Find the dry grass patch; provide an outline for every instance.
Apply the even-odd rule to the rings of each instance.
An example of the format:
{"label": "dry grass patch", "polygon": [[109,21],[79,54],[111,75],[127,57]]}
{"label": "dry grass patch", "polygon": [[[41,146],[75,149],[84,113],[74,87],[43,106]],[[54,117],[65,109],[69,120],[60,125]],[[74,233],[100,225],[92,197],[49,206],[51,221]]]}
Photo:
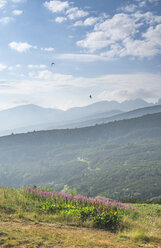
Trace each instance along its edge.
{"label": "dry grass patch", "polygon": [[88,248],[100,248],[98,247],[107,248],[122,248],[120,247],[129,248],[135,248],[140,246],[140,244],[136,242],[135,244],[128,240],[123,240],[119,238],[117,234],[115,234],[105,231],[92,229],[64,226],[53,224],[42,224],[26,223],[2,222],[0,228],[0,233],[3,229],[5,235],[0,237],[1,248],[12,247],[22,247],[27,248],[25,247],[36,248],[59,247],[63,248],[64,247],[73,248],[77,247]]}

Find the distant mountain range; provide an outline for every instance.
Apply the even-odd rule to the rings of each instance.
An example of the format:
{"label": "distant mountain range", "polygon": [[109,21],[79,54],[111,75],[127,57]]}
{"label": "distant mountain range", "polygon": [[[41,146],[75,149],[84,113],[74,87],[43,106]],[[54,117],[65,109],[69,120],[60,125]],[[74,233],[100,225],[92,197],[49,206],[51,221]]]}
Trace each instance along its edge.
{"label": "distant mountain range", "polygon": [[[151,103],[147,103],[147,102],[141,99],[136,99],[119,103],[115,101],[105,101],[99,102],[83,107],[78,107],[72,108],[66,111],[61,110],[57,109],[43,108],[32,104],[28,105],[24,105],[9,109],[0,111],[0,136],[7,135],[14,133],[19,133],[32,131],[37,130],[42,130],[66,128],[71,128],[87,126],[93,125],[101,123],[106,123],[110,121],[136,117],[146,114],[151,113],[155,113],[160,112],[160,107]],[[129,112],[135,109],[141,109],[140,111]],[[157,102],[160,103],[161,99]],[[123,113],[128,111],[129,113]]]}
{"label": "distant mountain range", "polygon": [[155,105],[157,106],[146,107],[130,111],[117,114],[115,114],[115,116],[113,111],[113,115],[109,116],[108,117],[108,112],[103,113],[97,116],[97,118],[91,118],[88,120],[80,122],[74,123],[67,125],[64,126],[70,128],[93,126],[93,125],[107,123],[115,121],[128,119],[135,118],[150,114],[159,113],[161,112],[161,105]]}

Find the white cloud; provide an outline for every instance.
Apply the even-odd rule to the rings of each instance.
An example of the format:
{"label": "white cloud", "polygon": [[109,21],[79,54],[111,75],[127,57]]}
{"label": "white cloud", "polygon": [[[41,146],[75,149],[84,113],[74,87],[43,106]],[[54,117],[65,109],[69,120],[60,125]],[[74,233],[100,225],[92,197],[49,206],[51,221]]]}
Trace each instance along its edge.
{"label": "white cloud", "polygon": [[148,3],[153,4],[157,3],[159,1],[157,0],[136,0],[138,3],[140,8],[141,7],[146,7]]}
{"label": "white cloud", "polygon": [[160,97],[159,93],[154,90],[153,93],[151,90],[147,90],[140,88],[135,90],[136,89],[131,90],[131,89],[126,90],[122,90],[106,91],[101,92],[98,96],[98,99],[102,101],[103,100],[113,101],[114,100],[120,102],[127,100],[134,100],[138,98],[143,99],[149,102],[156,102],[159,97]]}
{"label": "white cloud", "polygon": [[7,66],[3,64],[0,64],[0,71],[2,71],[8,68],[7,67]]}
{"label": "white cloud", "polygon": [[30,69],[45,69],[46,67],[47,66],[42,64],[38,65],[29,64],[28,67]]}
{"label": "white cloud", "polygon": [[11,22],[12,20],[13,22],[13,18],[11,17],[2,17],[4,18],[0,18],[0,24],[7,24]]}
{"label": "white cloud", "polygon": [[62,2],[57,0],[53,0],[48,2],[47,0],[44,4],[44,6],[50,10],[50,11],[54,13],[61,12],[62,12],[69,7],[69,5],[68,1]]}
{"label": "white cloud", "polygon": [[43,80],[48,80],[52,79],[53,73],[48,70],[42,70],[44,71],[34,72],[34,71],[30,73],[29,74],[30,77],[33,78]]}
{"label": "white cloud", "polygon": [[159,24],[155,27],[150,27],[147,31],[147,32],[143,34],[143,37],[150,42],[153,43],[154,46],[158,46],[161,50],[161,24]]}
{"label": "white cloud", "polygon": [[16,68],[21,68],[22,66],[23,65],[17,64],[16,63]]}
{"label": "white cloud", "polygon": [[133,36],[138,32],[137,29],[138,27],[142,26],[142,23],[136,23],[135,20],[130,15],[122,13],[120,13],[115,15],[110,19],[108,19],[101,23],[97,24],[96,25],[94,29],[96,32],[101,31],[103,31],[106,35],[106,37],[110,39],[115,41],[117,40],[121,40],[129,36],[129,35]]}
{"label": "white cloud", "polygon": [[124,44],[125,48],[120,51],[120,55],[121,57],[126,56],[131,56],[144,58],[145,57],[151,57],[156,55],[160,53],[161,55],[161,45],[159,50],[157,47],[157,46],[150,41],[136,40],[126,39],[125,41],[124,39]]}
{"label": "white cloud", "polygon": [[0,0],[0,9],[2,9],[6,6],[7,2],[7,0]]}
{"label": "white cloud", "polygon": [[112,42],[108,39],[107,38],[106,33],[102,31],[97,31],[99,32],[94,32],[88,33],[85,40],[78,41],[77,44],[78,46],[89,49],[92,53],[93,52],[100,49],[107,47]]}
{"label": "white cloud", "polygon": [[[143,58],[144,57],[151,57],[156,55],[161,54],[161,24],[159,24],[154,28],[155,27],[150,27],[146,32],[142,34],[142,37],[146,39],[142,40],[135,40],[128,38],[123,41],[124,47],[119,51],[119,55],[122,56],[126,56],[128,55],[135,56]],[[118,55],[117,53],[116,55]]]}
{"label": "white cloud", "polygon": [[98,96],[99,101],[100,100],[112,100],[121,101],[119,102],[129,99],[135,99],[139,97],[140,99],[140,97],[148,101],[156,101],[160,96],[161,92],[160,85],[161,75],[157,74],[145,73],[139,73],[137,74],[129,74],[107,75],[103,75],[100,79],[100,83],[103,83],[102,84],[106,82],[107,88],[101,92]]}
{"label": "white cloud", "polygon": [[80,20],[76,22],[75,21],[74,26],[85,26],[83,21]]}
{"label": "white cloud", "polygon": [[55,20],[56,22],[61,23],[67,20],[67,18],[65,17],[57,17]]}
{"label": "white cloud", "polygon": [[76,20],[75,19],[84,17],[88,15],[89,13],[88,12],[78,8],[79,7],[74,7],[69,9],[66,11],[66,13],[68,18],[72,20]]}
{"label": "white cloud", "polygon": [[[77,41],[78,46],[86,49],[91,52],[94,52],[101,49],[100,55],[108,58],[123,57],[128,56],[144,58],[147,57],[151,57],[161,53],[161,16],[156,15],[151,12],[145,12],[145,13],[136,11],[138,12],[133,13],[119,13],[110,18],[109,17],[102,21],[96,22],[93,31],[87,33],[85,39]],[[75,23],[75,26],[84,26],[86,21],[79,21]],[[129,9],[130,7],[132,12],[132,6],[134,9],[134,6],[129,5]]]}
{"label": "white cloud", "polygon": [[144,58],[148,57],[152,57],[156,55],[161,54],[161,24],[154,28],[156,29],[151,28],[145,33],[142,35],[147,39],[141,40],[135,40],[131,38],[127,38],[123,40],[122,45],[117,44],[113,44],[111,45],[109,50],[105,52],[101,53],[101,55],[109,58],[116,57],[123,57],[128,56]]}
{"label": "white cloud", "polygon": [[137,27],[141,26],[142,24],[135,23],[135,20],[128,15],[126,14],[121,13],[114,15],[112,19],[108,19],[100,23],[97,23],[94,28],[94,32],[88,33],[85,40],[78,41],[77,44],[78,46],[89,49],[91,51],[95,51],[106,47],[110,44],[115,42],[116,41],[120,41],[128,37],[129,35],[134,36],[137,32]]}
{"label": "white cloud", "polygon": [[143,13],[143,12],[138,11],[134,13],[133,12],[132,16],[136,21],[137,22],[142,22],[146,24],[147,25],[153,25],[161,22],[161,16],[154,15],[153,13],[148,11],[148,12]]}
{"label": "white cloud", "polygon": [[15,3],[20,3],[25,1],[27,0],[10,0]]}
{"label": "white cloud", "polygon": [[137,0],[138,4],[140,8],[145,7],[147,3],[147,0]]}
{"label": "white cloud", "polygon": [[21,10],[14,10],[12,11],[13,15],[16,15],[17,16],[22,14],[24,12]]}
{"label": "white cloud", "polygon": [[146,0],[148,1],[152,4],[155,3],[159,3],[160,0]]}
{"label": "white cloud", "polygon": [[[115,74],[103,75],[96,77],[78,77],[70,75],[53,73],[47,70],[42,71],[33,72],[29,80],[22,80],[7,82],[2,82],[2,88],[0,82],[0,98],[2,104],[2,95],[5,99],[3,104],[8,103],[6,104],[13,103],[15,101],[25,100],[29,103],[41,104],[41,106],[52,107],[54,104],[63,109],[71,107],[78,105],[81,106],[89,104],[88,95],[90,91],[94,92],[94,101],[107,100],[113,100],[122,101],[126,100],[130,98],[135,98],[141,96],[146,100],[156,102],[161,94],[160,81],[161,83],[161,75],[147,73],[129,74]],[[68,103],[68,99],[70,100]]]}
{"label": "white cloud", "polygon": [[126,6],[121,8],[122,11],[127,12],[134,12],[136,10],[137,6],[138,5],[132,4],[128,4],[130,5],[126,5]]}
{"label": "white cloud", "polygon": [[85,27],[86,26],[90,26],[95,24],[99,19],[100,18],[94,17],[91,17],[87,18],[84,22]]}
{"label": "white cloud", "polygon": [[13,69],[13,66],[9,66],[7,69],[10,71],[14,70]]}
{"label": "white cloud", "polygon": [[[72,86],[76,86],[77,82],[77,78],[76,78],[71,75],[64,74],[54,73],[48,70],[42,70],[44,71],[39,71],[37,72],[33,71],[30,73],[29,74],[30,77],[37,80],[41,80],[38,82],[44,81],[42,82],[46,81],[47,86],[48,84],[49,86],[52,81],[53,88],[58,88],[63,85],[65,88],[68,85]],[[79,88],[79,85],[78,86]]]}
{"label": "white cloud", "polygon": [[54,56],[58,59],[63,60],[71,60],[81,62],[90,63],[88,62],[102,61],[106,61],[108,60],[107,57],[99,56],[100,55],[86,54],[61,54]]}
{"label": "white cloud", "polygon": [[[85,17],[90,13],[80,8],[76,7],[72,7],[73,2],[63,1],[56,0],[52,0],[50,1],[46,1],[44,4],[45,7],[49,10],[54,13],[59,13],[63,12],[64,14],[64,16],[59,16],[55,18],[55,20],[57,23],[61,23],[67,20],[68,19],[73,20]],[[91,25],[93,24],[90,24],[93,20],[86,20],[90,23],[88,24],[86,22],[86,25]]]}
{"label": "white cloud", "polygon": [[54,50],[54,48],[53,47],[49,47],[47,48],[41,48],[42,51],[53,52]]}
{"label": "white cloud", "polygon": [[115,57],[121,56],[122,50],[123,52],[123,47],[121,45],[117,44],[112,44],[111,46],[110,44],[110,49],[107,51],[101,53],[101,57],[102,56],[106,58],[110,58],[108,59],[112,58],[111,59]]}
{"label": "white cloud", "polygon": [[81,21],[82,20],[75,22],[74,26],[91,26],[95,24],[98,20],[100,18],[94,17],[88,17],[90,18],[85,19],[87,20]]}
{"label": "white cloud", "polygon": [[14,50],[17,50],[15,51],[22,53],[20,52],[24,52],[30,50],[31,48],[35,48],[36,50],[36,46],[33,46],[25,42],[16,42],[12,41],[14,42],[9,43],[9,47]]}

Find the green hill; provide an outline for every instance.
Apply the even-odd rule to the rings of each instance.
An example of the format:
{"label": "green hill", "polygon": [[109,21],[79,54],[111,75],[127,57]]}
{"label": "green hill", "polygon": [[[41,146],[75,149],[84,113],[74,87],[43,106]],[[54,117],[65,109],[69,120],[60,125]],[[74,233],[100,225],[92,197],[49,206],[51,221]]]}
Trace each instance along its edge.
{"label": "green hill", "polygon": [[16,187],[25,186],[31,184],[46,185],[44,186],[53,187],[57,190],[67,189],[75,187],[79,193],[84,194],[88,193],[92,196],[105,196],[114,199],[125,197],[137,197],[148,199],[160,196],[161,182],[161,113],[158,113],[128,120],[116,121],[111,123],[78,129],[71,129],[33,132],[25,134],[12,135],[0,138],[0,182],[6,186],[10,185]]}

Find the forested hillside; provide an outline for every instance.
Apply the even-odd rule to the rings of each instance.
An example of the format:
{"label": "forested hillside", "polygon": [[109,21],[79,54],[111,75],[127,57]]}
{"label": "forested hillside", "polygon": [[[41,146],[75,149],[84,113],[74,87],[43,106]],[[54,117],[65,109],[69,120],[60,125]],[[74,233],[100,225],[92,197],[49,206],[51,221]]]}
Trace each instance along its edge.
{"label": "forested hillside", "polygon": [[6,186],[11,185],[15,187],[24,186],[31,184],[45,185],[59,190],[73,188],[77,188],[78,193],[85,194],[105,196],[113,199],[117,199],[121,197],[139,197],[148,199],[160,196],[161,180],[161,113],[158,113],[128,120],[117,121],[107,124],[84,128],[35,132],[24,134],[12,135],[0,138],[0,182]]}

